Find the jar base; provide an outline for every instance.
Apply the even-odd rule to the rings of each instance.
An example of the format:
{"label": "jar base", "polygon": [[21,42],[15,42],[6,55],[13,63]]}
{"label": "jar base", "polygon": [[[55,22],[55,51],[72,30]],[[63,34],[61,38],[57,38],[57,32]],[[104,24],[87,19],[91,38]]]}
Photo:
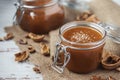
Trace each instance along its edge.
{"label": "jar base", "polygon": [[80,71],[72,70],[67,68],[68,70],[74,73],[81,74],[88,74],[94,72],[96,70],[98,69],[94,69],[89,71],[84,71],[80,70],[82,71],[78,70]]}

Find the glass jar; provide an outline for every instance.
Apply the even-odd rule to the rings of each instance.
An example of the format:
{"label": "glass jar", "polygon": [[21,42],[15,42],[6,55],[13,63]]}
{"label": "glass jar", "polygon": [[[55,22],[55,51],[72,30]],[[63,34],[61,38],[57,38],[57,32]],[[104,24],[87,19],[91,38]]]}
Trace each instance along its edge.
{"label": "glass jar", "polygon": [[72,21],[76,20],[77,15],[78,16],[83,12],[89,11],[90,9],[88,5],[87,6],[87,1],[85,0],[60,0],[60,4],[64,6],[65,14],[65,18],[66,22]]}
{"label": "glass jar", "polygon": [[52,0],[19,0],[19,2],[17,4],[18,8],[17,6],[16,19],[17,24],[19,24],[22,29],[26,31],[35,33],[40,34],[48,33],[50,31],[56,29],[62,25],[64,21],[64,12],[62,6],[61,6],[56,2],[58,1]]}
{"label": "glass jar", "polygon": [[[102,53],[105,42],[106,34],[106,30],[105,32],[104,28],[97,24],[93,23],[86,22],[74,21],[75,22],[71,22],[64,25],[60,28],[59,33],[61,42],[57,43],[56,48],[56,53],[54,57],[54,62],[52,66],[52,68],[59,72],[60,73],[62,73],[65,67],[69,68],[68,69],[68,70],[79,73],[88,73],[94,71],[99,65],[102,57]],[[84,44],[84,40],[85,39],[87,38],[84,38],[78,37],[81,35],[79,33],[78,36],[75,36],[79,38],[76,39],[79,40],[80,38],[83,39],[83,41],[81,42],[77,42],[71,41],[68,39],[66,39],[72,36],[68,34],[72,34],[71,33],[73,34],[74,31],[69,31],[69,30],[76,29],[75,31],[78,31],[78,28],[80,28],[83,27],[84,29],[84,27],[89,29],[89,28],[95,32],[88,30],[87,31],[90,35],[90,37],[92,32],[97,37],[99,36],[95,34],[99,34],[98,33],[101,35],[101,39],[100,37],[97,41],[89,42],[85,42]],[[62,65],[58,65],[58,64],[62,63]],[[95,36],[91,37],[94,38]],[[58,61],[59,59],[59,63]]]}

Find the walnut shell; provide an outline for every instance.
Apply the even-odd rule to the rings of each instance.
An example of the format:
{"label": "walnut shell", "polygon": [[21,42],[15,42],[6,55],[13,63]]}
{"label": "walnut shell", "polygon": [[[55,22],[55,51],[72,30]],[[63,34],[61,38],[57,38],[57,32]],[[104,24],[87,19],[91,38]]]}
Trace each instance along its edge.
{"label": "walnut shell", "polygon": [[28,44],[27,40],[25,39],[20,39],[19,42],[19,44],[25,45]]}
{"label": "walnut shell", "polygon": [[3,41],[3,38],[0,38],[0,41]]}
{"label": "walnut shell", "polygon": [[85,21],[98,23],[100,21],[94,14],[92,15],[85,20]]}
{"label": "walnut shell", "polygon": [[120,66],[120,57],[116,55],[110,54],[104,58],[103,59],[101,62],[103,67],[106,69],[113,70],[111,69],[115,69]]}
{"label": "walnut shell", "polygon": [[89,12],[83,12],[81,15],[81,19],[84,20],[88,18],[89,16]]}
{"label": "walnut shell", "polygon": [[115,69],[120,72],[120,67],[119,67],[117,68]]}
{"label": "walnut shell", "polygon": [[13,38],[14,38],[14,37],[13,33],[7,33],[7,34],[4,38],[4,40],[9,40]]}
{"label": "walnut shell", "polygon": [[50,50],[49,46],[45,43],[41,43],[40,45],[41,49],[41,54],[43,54],[45,56],[50,56]]}
{"label": "walnut shell", "polygon": [[41,73],[41,71],[40,70],[37,66],[33,68],[33,72],[34,71],[37,73]]}
{"label": "walnut shell", "polygon": [[109,76],[107,80],[117,80],[111,76]]}
{"label": "walnut shell", "polygon": [[29,45],[31,46],[28,46],[28,51],[31,53],[35,53],[36,51],[33,46]]}
{"label": "walnut shell", "polygon": [[102,78],[101,76],[95,76],[97,75],[93,76],[92,77],[90,80],[117,80],[111,76],[110,76],[106,78]]}
{"label": "walnut shell", "polygon": [[38,35],[33,33],[29,33],[27,37],[30,38],[36,42],[39,42],[43,40],[45,36],[46,35]]}
{"label": "walnut shell", "polygon": [[15,61],[21,62],[24,61],[29,57],[29,53],[26,51],[22,51],[24,52],[20,52],[16,54],[15,55]]}

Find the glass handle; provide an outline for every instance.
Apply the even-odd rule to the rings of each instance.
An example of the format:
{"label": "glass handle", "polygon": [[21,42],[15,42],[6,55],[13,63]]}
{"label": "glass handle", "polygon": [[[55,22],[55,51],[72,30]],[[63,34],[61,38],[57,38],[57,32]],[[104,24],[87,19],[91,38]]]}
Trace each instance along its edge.
{"label": "glass handle", "polygon": [[[16,7],[16,11],[13,17],[13,25],[16,25],[20,23],[23,17],[25,11],[23,7],[21,7],[20,2],[15,2],[14,5]],[[18,21],[16,21],[16,17],[18,8],[20,8],[20,15],[18,19]]]}
{"label": "glass handle", "polygon": [[[67,46],[64,46],[59,43],[57,43],[56,46],[56,52],[54,57],[54,61],[52,65],[52,68],[58,72],[59,73],[63,73],[65,67],[68,63],[70,59],[70,55],[66,50]],[[63,50],[64,56],[64,62],[62,66],[57,65],[57,61],[61,50],[62,52]]]}
{"label": "glass handle", "polygon": [[15,2],[14,5],[16,7],[16,11],[13,17],[13,25],[17,25],[16,20],[16,16],[17,10],[19,5],[18,2]]}

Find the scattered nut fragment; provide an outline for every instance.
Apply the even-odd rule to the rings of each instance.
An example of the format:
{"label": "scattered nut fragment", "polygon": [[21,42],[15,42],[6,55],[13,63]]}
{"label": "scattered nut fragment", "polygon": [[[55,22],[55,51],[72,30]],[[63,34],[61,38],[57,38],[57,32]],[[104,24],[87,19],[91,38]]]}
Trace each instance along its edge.
{"label": "scattered nut fragment", "polygon": [[81,21],[85,21],[98,23],[100,20],[90,11],[86,11],[84,12],[80,15],[78,15],[76,16],[76,20]]}
{"label": "scattered nut fragment", "polygon": [[59,66],[63,66],[64,63],[60,62],[62,63],[57,62],[56,65]]}
{"label": "scattered nut fragment", "polygon": [[4,40],[9,40],[13,38],[14,38],[14,37],[13,33],[7,33],[7,34],[4,38]]}
{"label": "scattered nut fragment", "polygon": [[34,47],[30,45],[29,47],[28,45],[28,51],[31,53],[35,53],[37,51],[33,48]]}
{"label": "scattered nut fragment", "polygon": [[30,38],[36,42],[39,42],[43,40],[45,36],[46,35],[39,35],[32,33],[30,33],[25,37]]}
{"label": "scattered nut fragment", "polygon": [[105,80],[117,80],[111,76],[109,76],[108,79]]}
{"label": "scattered nut fragment", "polygon": [[119,67],[117,68],[115,69],[120,72],[120,67]]}
{"label": "scattered nut fragment", "polygon": [[86,21],[91,22],[95,22],[96,23],[100,21],[98,19],[94,14],[92,15],[85,20]]}
{"label": "scattered nut fragment", "polygon": [[31,33],[29,33],[25,35],[25,38],[30,38],[29,35]]}
{"label": "scattered nut fragment", "polygon": [[102,66],[106,69],[112,70],[110,69],[115,69],[120,66],[120,57],[116,55],[110,54],[104,58],[103,59],[101,62],[102,62]]}
{"label": "scattered nut fragment", "polygon": [[0,41],[3,41],[3,38],[0,38]]}
{"label": "scattered nut fragment", "polygon": [[45,36],[43,35],[39,36],[37,36],[33,38],[34,41],[39,42],[43,40]]}
{"label": "scattered nut fragment", "polygon": [[45,56],[50,56],[50,50],[49,46],[45,43],[41,43],[40,45],[41,49],[40,52],[41,50],[41,54],[43,54]]}
{"label": "scattered nut fragment", "polygon": [[24,61],[29,57],[29,53],[26,51],[22,51],[24,52],[20,52],[16,54],[15,55],[15,61],[21,62]]}
{"label": "scattered nut fragment", "polygon": [[104,79],[99,76],[91,76],[93,77],[89,80],[107,80],[105,79]]}
{"label": "scattered nut fragment", "polygon": [[[60,59],[60,55],[57,60],[56,66],[57,65],[58,66],[62,66],[63,64],[63,62],[61,58]],[[54,63],[54,56],[52,56],[52,60]]]}
{"label": "scattered nut fragment", "polygon": [[82,14],[77,15],[76,19],[79,20],[83,21],[83,20],[87,19],[91,14],[92,16],[92,12],[90,11],[85,11],[81,13]]}
{"label": "scattered nut fragment", "polygon": [[92,16],[92,12],[88,11],[86,11],[82,13],[81,16],[82,21],[83,20],[87,19],[91,14]]}
{"label": "scattered nut fragment", "polygon": [[88,14],[88,16],[92,15],[94,13],[92,11],[88,10],[84,12],[84,14]]}
{"label": "scattered nut fragment", "polygon": [[19,45],[20,44],[26,45],[27,43],[26,39],[20,39],[19,41]]}
{"label": "scattered nut fragment", "polygon": [[103,78],[100,76],[91,76],[93,77],[89,80],[117,80],[111,76],[107,77],[108,78]]}
{"label": "scattered nut fragment", "polygon": [[32,69],[37,73],[41,73],[40,69],[36,66]]}
{"label": "scattered nut fragment", "polygon": [[[61,57],[58,57],[57,62],[61,63],[62,62],[60,58]],[[52,56],[52,61],[54,61],[54,56]]]}
{"label": "scattered nut fragment", "polygon": [[24,37],[28,38],[32,38],[37,35],[33,33],[29,33]]}
{"label": "scattered nut fragment", "polygon": [[82,18],[81,16],[82,20],[84,20],[88,18],[88,14],[84,13],[83,12]]}

